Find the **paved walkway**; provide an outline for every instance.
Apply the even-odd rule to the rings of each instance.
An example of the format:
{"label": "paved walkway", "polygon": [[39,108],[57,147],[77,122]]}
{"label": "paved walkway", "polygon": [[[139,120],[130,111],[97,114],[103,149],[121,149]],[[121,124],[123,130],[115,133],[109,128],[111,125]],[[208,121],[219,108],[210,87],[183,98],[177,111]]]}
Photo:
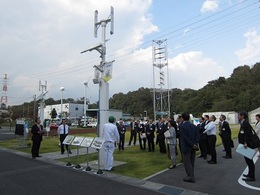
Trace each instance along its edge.
{"label": "paved walkway", "polygon": [[[230,195],[245,194],[256,195],[260,194],[260,164],[258,158],[255,156],[256,174],[256,181],[247,183],[242,180],[242,174],[247,173],[245,161],[242,156],[236,153],[234,148],[233,151],[233,159],[226,159],[222,158],[223,154],[223,146],[217,147],[218,160],[218,164],[214,165],[208,165],[204,159],[197,158],[195,162],[195,169],[196,183],[191,184],[181,181],[185,176],[185,172],[183,164],[179,164],[175,169],[166,169],[142,180],[116,174],[112,172],[105,172],[102,174],[97,174],[98,169],[98,165],[97,161],[89,162],[89,166],[93,169],[90,171],[86,171],[87,163],[81,164],[81,168],[69,167],[66,168],[78,171],[83,171],[91,175],[99,175],[99,176],[110,180],[144,189],[148,189],[157,192],[165,194],[184,195],[216,194],[217,195],[221,194]],[[36,160],[55,165],[65,167],[66,163],[59,161],[58,159],[66,157],[66,154],[61,155],[59,151],[50,153],[42,154],[42,158],[37,158]],[[0,148],[0,150],[29,158],[31,158],[30,154],[23,153],[16,150],[11,150],[3,148]],[[72,154],[69,156],[76,156],[78,151],[80,155],[87,154],[87,148],[80,148],[77,152],[77,149],[72,150]],[[89,154],[97,152],[97,149],[89,148]],[[113,165],[118,166],[126,162],[121,162],[115,161]],[[235,141],[235,149],[237,145],[237,141]]]}

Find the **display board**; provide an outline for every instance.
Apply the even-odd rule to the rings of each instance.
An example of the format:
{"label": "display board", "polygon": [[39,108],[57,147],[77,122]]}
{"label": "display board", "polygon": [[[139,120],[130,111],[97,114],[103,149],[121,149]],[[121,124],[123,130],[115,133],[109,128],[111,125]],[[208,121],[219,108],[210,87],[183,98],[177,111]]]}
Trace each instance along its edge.
{"label": "display board", "polygon": [[98,149],[101,149],[103,145],[104,141],[104,138],[98,137],[96,137],[93,142],[92,141],[91,147]]}
{"label": "display board", "polygon": [[70,145],[72,142],[75,136],[69,135],[67,135],[63,142],[63,144]]}
{"label": "display board", "polygon": [[81,144],[81,146],[86,147],[90,147],[94,139],[94,137],[85,137]]}
{"label": "display board", "polygon": [[73,140],[71,145],[78,146],[80,146],[82,142],[84,139],[84,137],[78,136],[80,137],[75,137],[74,140]]}

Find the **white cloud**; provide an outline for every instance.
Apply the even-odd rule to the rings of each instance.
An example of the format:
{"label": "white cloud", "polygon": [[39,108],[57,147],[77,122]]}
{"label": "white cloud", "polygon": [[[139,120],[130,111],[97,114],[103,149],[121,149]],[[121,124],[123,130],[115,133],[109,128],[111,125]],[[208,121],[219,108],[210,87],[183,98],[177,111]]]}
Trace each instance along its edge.
{"label": "white cloud", "polygon": [[191,51],[186,53],[182,53],[173,58],[169,60],[169,66],[171,73],[171,87],[174,88],[180,88],[182,89],[187,88],[198,89],[206,85],[208,81],[216,79],[221,75],[225,74],[225,72],[224,68],[218,65],[214,60],[210,58],[205,56],[202,51]]}
{"label": "white cloud", "polygon": [[200,11],[204,13],[205,12],[212,11],[216,11],[218,9],[219,5],[219,0],[206,0],[203,4]]}
{"label": "white cloud", "polygon": [[[0,11],[0,31],[0,42],[1,74],[6,73],[10,81],[8,88],[8,95],[18,97],[25,97],[40,93],[38,90],[38,84],[39,80],[48,81],[49,96],[55,99],[60,98],[59,88],[63,86],[68,90],[64,94],[64,98],[70,97],[77,98],[83,96],[83,81],[88,79],[94,75],[93,65],[98,64],[100,60],[98,52],[94,51],[81,55],[80,52],[96,44],[101,42],[101,26],[98,31],[98,39],[94,38],[93,28],[94,20],[94,11],[98,9],[98,20],[107,19],[110,14],[110,6],[114,6],[115,20],[115,31],[112,37],[109,33],[110,27],[110,22],[107,26],[106,38],[111,40],[107,42],[107,61],[116,59],[115,68],[121,60],[122,64],[131,64],[131,58],[139,58],[133,50],[138,48],[146,35],[159,30],[152,22],[152,16],[148,11],[152,3],[152,0],[113,0],[109,1],[105,0],[80,0],[76,1],[72,0],[40,0],[36,1],[24,0],[22,3],[18,0],[8,2],[8,0],[1,4]],[[90,82],[89,89],[93,101],[97,100],[98,94],[98,86]],[[10,99],[8,104],[12,104],[12,100]]]}
{"label": "white cloud", "polygon": [[187,33],[191,30],[188,28],[184,30],[183,35],[187,35],[185,34]]}
{"label": "white cloud", "polygon": [[246,38],[246,42],[244,48],[238,49],[235,53],[239,59],[241,64],[248,64],[250,65],[260,61],[260,35],[257,31],[256,29],[251,29],[243,35]]}

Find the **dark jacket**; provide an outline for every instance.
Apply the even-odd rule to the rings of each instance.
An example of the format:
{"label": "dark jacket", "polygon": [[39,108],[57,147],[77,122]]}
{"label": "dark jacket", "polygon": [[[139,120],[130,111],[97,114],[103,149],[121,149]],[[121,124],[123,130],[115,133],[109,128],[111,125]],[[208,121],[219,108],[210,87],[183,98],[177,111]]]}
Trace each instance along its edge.
{"label": "dark jacket", "polygon": [[250,147],[251,136],[253,135],[252,132],[252,128],[248,121],[246,120],[245,120],[241,123],[239,132],[238,137],[238,141],[239,143],[244,145],[245,143]]}
{"label": "dark jacket", "polygon": [[[131,130],[137,132],[138,126],[137,122],[132,122],[131,121],[130,126]],[[132,124],[134,123],[134,125]],[[134,126],[134,128],[132,127]]]}
{"label": "dark jacket", "polygon": [[231,130],[228,122],[226,121],[224,121],[222,125],[221,125],[219,129],[220,131],[220,135],[222,138],[223,139],[231,139]]}
{"label": "dark jacket", "polygon": [[125,125],[122,125],[122,126],[118,124],[117,126],[118,132],[120,137],[124,137],[125,135],[126,129]]}
{"label": "dark jacket", "polygon": [[139,124],[137,131],[139,133],[146,133],[145,125],[143,124]]}
{"label": "dark jacket", "polygon": [[40,124],[41,129],[39,129],[37,124],[34,124],[31,129],[32,137],[32,141],[42,141],[42,134],[44,133],[40,133],[38,132],[43,130],[43,126],[41,125]]}
{"label": "dark jacket", "polygon": [[186,121],[181,125],[179,126],[180,130],[180,135],[181,149],[183,153],[186,153],[191,152],[192,149],[194,145],[197,145],[199,141],[199,131],[197,127],[193,124],[187,121]]}
{"label": "dark jacket", "polygon": [[146,127],[146,131],[147,137],[149,137],[154,138],[155,126],[154,124],[147,124]]}
{"label": "dark jacket", "polygon": [[205,129],[205,121],[201,122],[203,123],[197,125],[197,126],[199,130],[200,141],[201,140],[206,140],[207,138],[207,134],[205,133],[203,133]]}
{"label": "dark jacket", "polygon": [[158,127],[156,134],[157,132],[157,138],[160,139],[165,139],[164,133],[168,130],[167,126],[164,124],[160,123],[159,122]]}

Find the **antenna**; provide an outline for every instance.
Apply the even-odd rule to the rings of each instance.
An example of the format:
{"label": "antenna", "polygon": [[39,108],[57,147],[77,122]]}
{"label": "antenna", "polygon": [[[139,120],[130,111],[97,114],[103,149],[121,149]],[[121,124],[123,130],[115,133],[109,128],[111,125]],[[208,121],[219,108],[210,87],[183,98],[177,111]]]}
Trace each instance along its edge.
{"label": "antenna", "polygon": [[111,5],[111,24],[110,28],[111,26],[110,31],[111,36],[114,32],[114,9]]}
{"label": "antenna", "polygon": [[98,13],[97,9],[94,13],[94,37],[97,38],[98,22]]}
{"label": "antenna", "polygon": [[39,80],[39,91],[41,91],[41,87],[40,89],[41,85],[41,80]]}
{"label": "antenna", "polygon": [[47,88],[47,81],[45,81],[45,91]]}

